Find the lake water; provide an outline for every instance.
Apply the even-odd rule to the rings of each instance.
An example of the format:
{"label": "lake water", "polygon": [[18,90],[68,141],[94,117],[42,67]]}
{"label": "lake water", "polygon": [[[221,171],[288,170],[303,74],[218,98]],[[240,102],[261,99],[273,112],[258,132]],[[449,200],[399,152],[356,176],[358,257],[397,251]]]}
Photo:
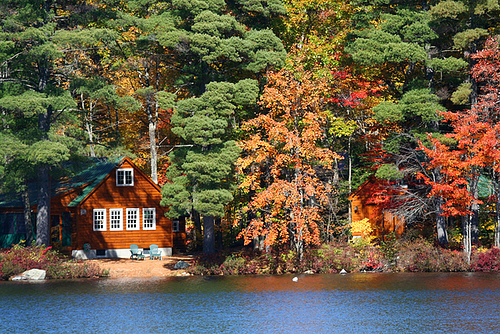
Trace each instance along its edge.
{"label": "lake water", "polygon": [[292,276],[204,277],[188,277],[152,279],[117,279],[50,281],[37,283],[19,282],[0,282],[0,333],[302,333],[306,332],[317,333],[500,333],[500,275],[479,273],[425,273],[419,274],[358,273],[352,274],[299,275],[297,283],[292,281]]}

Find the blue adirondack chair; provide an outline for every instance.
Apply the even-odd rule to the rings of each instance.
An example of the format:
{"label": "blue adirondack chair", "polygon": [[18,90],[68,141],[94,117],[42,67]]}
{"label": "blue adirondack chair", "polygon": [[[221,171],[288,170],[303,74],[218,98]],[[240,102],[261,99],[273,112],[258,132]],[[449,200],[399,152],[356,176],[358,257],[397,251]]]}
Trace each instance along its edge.
{"label": "blue adirondack chair", "polygon": [[131,254],[130,259],[134,259],[139,260],[139,258],[140,258],[144,259],[144,255],[142,254],[142,250],[139,249],[138,245],[134,244],[131,244],[130,246],[130,250]]}
{"label": "blue adirondack chair", "polygon": [[156,258],[162,259],[162,252],[159,250],[157,245],[156,244],[152,244],[151,246],[150,244],[150,249],[149,253],[150,255],[150,259],[152,260]]}

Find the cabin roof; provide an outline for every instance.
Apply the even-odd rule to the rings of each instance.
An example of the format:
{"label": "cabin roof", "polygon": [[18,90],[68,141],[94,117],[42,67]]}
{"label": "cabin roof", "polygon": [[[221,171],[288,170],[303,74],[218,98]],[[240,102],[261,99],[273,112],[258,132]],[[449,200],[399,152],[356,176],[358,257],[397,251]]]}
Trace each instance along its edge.
{"label": "cabin roof", "polygon": [[[59,195],[78,188],[82,188],[82,193],[73,200],[69,206],[74,207],[90,193],[114,168],[122,163],[126,158],[113,159],[103,158],[90,158],[83,162],[72,162],[65,168],[69,170],[74,169],[79,170],[75,174],[69,177],[62,177],[56,180],[52,180],[51,189],[51,197]],[[15,193],[0,194],[0,208],[11,208],[23,206],[20,195]],[[32,180],[28,185],[30,200],[30,205],[37,205],[37,180]]]}
{"label": "cabin roof", "polygon": [[93,191],[111,172],[114,168],[121,164],[125,158],[124,158],[113,161],[106,161],[99,163],[88,169],[83,172],[82,178],[78,185],[74,184],[76,185],[72,188],[80,187],[86,185],[83,189],[81,194],[74,199],[67,207],[75,207]]}

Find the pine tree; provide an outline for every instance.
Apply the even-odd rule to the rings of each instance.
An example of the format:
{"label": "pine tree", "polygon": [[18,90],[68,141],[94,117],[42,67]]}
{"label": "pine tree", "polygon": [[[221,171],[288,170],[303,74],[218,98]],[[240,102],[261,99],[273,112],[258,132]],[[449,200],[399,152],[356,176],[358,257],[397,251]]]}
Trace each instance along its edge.
{"label": "pine tree", "polygon": [[204,253],[215,253],[214,220],[223,217],[225,206],[233,199],[234,179],[234,166],[240,150],[236,145],[236,130],[255,105],[263,73],[270,67],[282,65],[285,55],[282,43],[268,27],[269,19],[274,15],[283,14],[284,10],[279,1],[223,1],[207,0],[194,2],[188,1],[172,1],[175,25],[157,35],[160,44],[176,56],[179,74],[176,86],[180,89],[171,122],[175,133],[183,140],[182,146],[171,153],[171,163],[167,174],[172,182],[164,185],[162,204],[170,207],[169,215],[190,214],[195,220],[198,215],[203,216],[204,236]]}
{"label": "pine tree", "polygon": [[[71,154],[75,153],[78,146],[68,129],[76,126],[77,120],[73,117],[76,105],[68,89],[72,78],[70,67],[75,64],[62,61],[71,51],[71,47],[82,46],[95,46],[105,40],[107,35],[94,30],[83,30],[78,28],[84,21],[77,17],[83,17],[96,8],[82,6],[80,11],[70,12],[65,9],[72,3],[45,0],[15,1],[1,0],[0,5],[0,29],[2,36],[0,43],[0,108],[6,117],[1,129],[4,133],[15,136],[20,143],[27,146],[24,156],[27,163],[25,170],[29,170],[29,163],[37,169],[38,185],[36,243],[48,245],[50,241],[50,227],[51,171],[53,167],[70,158]],[[18,127],[21,122],[37,125],[28,128]],[[56,124],[66,124],[65,128],[57,129]],[[16,127],[21,131],[13,131]]]}

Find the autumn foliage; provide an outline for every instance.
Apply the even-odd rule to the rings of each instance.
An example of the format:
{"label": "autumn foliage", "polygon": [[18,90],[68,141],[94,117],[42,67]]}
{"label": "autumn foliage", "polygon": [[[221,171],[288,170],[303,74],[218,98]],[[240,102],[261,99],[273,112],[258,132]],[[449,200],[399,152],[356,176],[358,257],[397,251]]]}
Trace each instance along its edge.
{"label": "autumn foliage", "polygon": [[428,137],[433,147],[425,147],[422,143],[421,147],[430,159],[427,169],[439,168],[443,178],[436,180],[432,180],[421,175],[424,180],[433,187],[428,196],[439,196],[446,200],[443,205],[443,214],[449,216],[465,215],[470,213],[470,207],[472,203],[481,204],[482,202],[471,188],[471,184],[477,183],[481,172],[486,168],[491,168],[498,172],[500,157],[500,125],[498,121],[500,109],[498,105],[500,74],[500,51],[497,39],[490,38],[483,49],[472,56],[477,62],[472,71],[472,75],[480,87],[477,103],[473,104],[470,110],[442,113],[443,118],[452,125],[453,131],[445,135],[445,139]]}
{"label": "autumn foliage", "polygon": [[333,161],[341,157],[324,145],[326,136],[325,129],[327,122],[325,95],[328,86],[326,80],[313,78],[311,72],[300,70],[295,73],[287,70],[274,73],[269,73],[269,83],[265,89],[261,99],[261,105],[268,111],[245,123],[242,128],[250,134],[246,140],[241,141],[240,145],[244,152],[238,163],[242,181],[239,188],[245,191],[254,194],[245,210],[247,217],[251,217],[248,227],[242,232],[246,244],[259,236],[263,236],[265,245],[285,244],[291,241],[300,253],[304,244],[319,244],[318,224],[321,219],[320,211],[327,199],[327,193],[332,191],[329,185],[321,180],[319,175],[321,171],[331,168]]}

